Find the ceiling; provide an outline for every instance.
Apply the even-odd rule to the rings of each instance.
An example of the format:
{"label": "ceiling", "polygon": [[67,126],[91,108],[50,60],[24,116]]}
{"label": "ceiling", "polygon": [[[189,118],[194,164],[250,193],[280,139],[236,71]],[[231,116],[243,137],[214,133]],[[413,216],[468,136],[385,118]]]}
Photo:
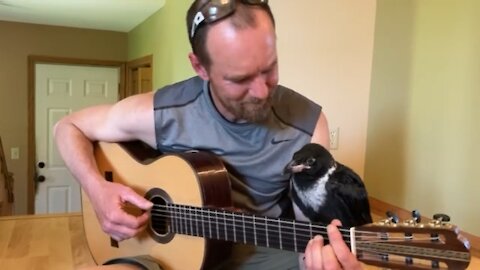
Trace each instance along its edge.
{"label": "ceiling", "polygon": [[131,30],[157,11],[164,5],[166,0],[0,0],[0,21],[9,21],[51,25],[72,27],[127,32]]}

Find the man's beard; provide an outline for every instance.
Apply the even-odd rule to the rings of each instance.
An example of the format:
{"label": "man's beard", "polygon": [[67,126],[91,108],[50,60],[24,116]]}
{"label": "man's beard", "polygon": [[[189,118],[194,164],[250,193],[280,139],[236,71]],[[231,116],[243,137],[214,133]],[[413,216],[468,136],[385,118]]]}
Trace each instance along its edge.
{"label": "man's beard", "polygon": [[266,100],[262,100],[255,98],[250,98],[244,101],[238,102],[229,102],[221,99],[223,105],[228,111],[234,115],[237,121],[245,121],[251,123],[259,123],[265,121],[268,117],[271,110],[272,102],[272,94],[265,99]]}

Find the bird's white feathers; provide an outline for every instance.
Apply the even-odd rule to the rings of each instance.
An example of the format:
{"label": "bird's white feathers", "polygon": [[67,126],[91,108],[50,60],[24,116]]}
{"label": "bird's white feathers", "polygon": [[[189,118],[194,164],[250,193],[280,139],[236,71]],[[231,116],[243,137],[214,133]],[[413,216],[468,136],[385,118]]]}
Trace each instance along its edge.
{"label": "bird's white feathers", "polygon": [[[295,191],[299,196],[298,196],[302,201],[304,205],[308,205],[312,207],[317,212],[324,203],[326,199],[327,192],[325,186],[330,176],[335,170],[337,166],[333,166],[329,168],[326,174],[316,181],[316,182],[311,188],[307,190],[303,190],[297,186],[298,184],[293,180],[293,187]],[[300,220],[309,220],[299,208],[294,203],[294,210],[296,218]]]}

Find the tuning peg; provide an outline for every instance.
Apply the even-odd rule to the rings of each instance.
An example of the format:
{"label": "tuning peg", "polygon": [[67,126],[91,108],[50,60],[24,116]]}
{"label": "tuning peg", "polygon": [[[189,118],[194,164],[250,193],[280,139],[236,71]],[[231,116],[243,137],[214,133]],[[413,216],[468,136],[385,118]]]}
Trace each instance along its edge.
{"label": "tuning peg", "polygon": [[393,223],[397,224],[399,221],[399,219],[397,215],[391,211],[387,211],[386,214],[389,220]]}
{"label": "tuning peg", "polygon": [[417,210],[413,210],[412,213],[413,220],[417,223],[420,223],[421,221],[421,216],[419,211]]}
{"label": "tuning peg", "polygon": [[433,215],[433,219],[438,221],[441,222],[448,222],[450,221],[450,217],[448,215],[440,213]]}
{"label": "tuning peg", "polygon": [[[403,223],[405,224],[403,225],[413,226],[417,226],[417,224],[421,222],[421,216],[419,211],[418,210],[414,210],[411,212],[412,218],[412,219],[405,220]],[[411,233],[407,233],[406,236],[412,236],[412,234]]]}

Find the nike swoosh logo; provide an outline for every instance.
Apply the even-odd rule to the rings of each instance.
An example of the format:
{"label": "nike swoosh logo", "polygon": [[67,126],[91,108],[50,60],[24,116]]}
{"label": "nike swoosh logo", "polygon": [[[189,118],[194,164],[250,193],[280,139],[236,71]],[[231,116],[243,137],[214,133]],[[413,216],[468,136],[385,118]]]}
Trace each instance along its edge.
{"label": "nike swoosh logo", "polygon": [[279,140],[275,140],[275,138],[272,138],[271,143],[272,145],[279,144],[279,143],[291,141],[293,139],[285,139]]}

